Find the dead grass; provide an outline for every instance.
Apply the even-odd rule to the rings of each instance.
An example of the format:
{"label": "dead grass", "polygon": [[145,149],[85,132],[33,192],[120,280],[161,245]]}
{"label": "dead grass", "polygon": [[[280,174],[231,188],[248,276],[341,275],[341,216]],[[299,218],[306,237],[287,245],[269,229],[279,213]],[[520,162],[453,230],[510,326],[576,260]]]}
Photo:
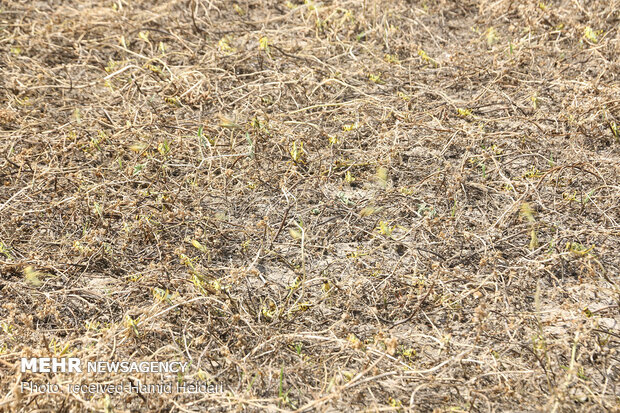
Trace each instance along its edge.
{"label": "dead grass", "polygon": [[[620,137],[620,4],[616,1],[312,1],[60,1],[4,2],[0,6],[0,316],[1,409],[8,411],[390,411],[619,411]],[[224,384],[224,394],[31,394],[18,391],[22,379],[40,383],[117,383],[131,378],[120,374],[19,374],[20,357],[71,355],[84,360],[190,360],[192,371],[183,378]],[[131,380],[156,381],[153,376],[134,374]]]}

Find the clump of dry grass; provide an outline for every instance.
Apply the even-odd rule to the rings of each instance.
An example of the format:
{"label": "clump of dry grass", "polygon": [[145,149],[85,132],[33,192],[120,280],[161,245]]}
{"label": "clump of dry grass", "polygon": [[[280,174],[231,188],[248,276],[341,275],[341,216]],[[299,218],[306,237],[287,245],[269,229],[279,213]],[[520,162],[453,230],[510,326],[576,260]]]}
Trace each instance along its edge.
{"label": "clump of dry grass", "polygon": [[[364,409],[387,411],[594,411],[618,409],[618,322],[620,255],[620,134],[618,2],[406,1],[166,1],[2,2],[0,13],[3,52],[0,56],[0,316],[1,408],[7,411],[174,411],[233,410],[310,411]],[[19,374],[20,357],[69,355],[85,360],[184,360],[193,366],[186,376],[166,379],[221,383],[224,394],[34,394],[18,390],[21,380],[56,384],[160,380],[148,375],[94,374],[65,375]]]}

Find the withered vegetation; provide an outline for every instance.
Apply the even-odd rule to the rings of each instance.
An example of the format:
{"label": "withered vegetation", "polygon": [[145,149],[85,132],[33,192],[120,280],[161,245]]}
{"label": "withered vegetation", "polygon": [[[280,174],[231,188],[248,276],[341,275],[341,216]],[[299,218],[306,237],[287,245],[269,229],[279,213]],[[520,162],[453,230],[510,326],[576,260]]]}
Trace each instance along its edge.
{"label": "withered vegetation", "polygon": [[[615,411],[619,408],[620,138],[620,3],[616,0],[479,1],[330,0],[205,0],[5,1],[0,2],[0,409],[13,412],[47,411],[164,412],[230,411]],[[190,361],[190,372],[167,380],[223,384],[223,394],[74,394],[63,390],[56,394],[21,392],[18,383],[120,383],[131,379],[154,384],[163,378],[145,374],[20,374],[20,357],[70,357],[84,360]]]}

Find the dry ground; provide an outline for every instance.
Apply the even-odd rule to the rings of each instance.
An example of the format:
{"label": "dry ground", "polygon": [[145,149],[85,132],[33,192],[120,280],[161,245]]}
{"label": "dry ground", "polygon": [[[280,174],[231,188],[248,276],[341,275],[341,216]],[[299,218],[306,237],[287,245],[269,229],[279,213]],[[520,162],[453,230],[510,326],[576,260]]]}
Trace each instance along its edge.
{"label": "dry ground", "polygon": [[[620,3],[616,1],[552,0],[538,1],[238,0],[5,1],[0,2],[0,409],[7,411],[323,411],[618,411],[620,407],[620,328],[618,275],[620,271]],[[155,384],[161,377],[143,374],[20,374],[20,357],[63,355],[88,360],[191,361],[190,372],[167,380],[222,383],[223,394],[53,394],[21,392],[18,383],[118,383],[132,379]]]}

